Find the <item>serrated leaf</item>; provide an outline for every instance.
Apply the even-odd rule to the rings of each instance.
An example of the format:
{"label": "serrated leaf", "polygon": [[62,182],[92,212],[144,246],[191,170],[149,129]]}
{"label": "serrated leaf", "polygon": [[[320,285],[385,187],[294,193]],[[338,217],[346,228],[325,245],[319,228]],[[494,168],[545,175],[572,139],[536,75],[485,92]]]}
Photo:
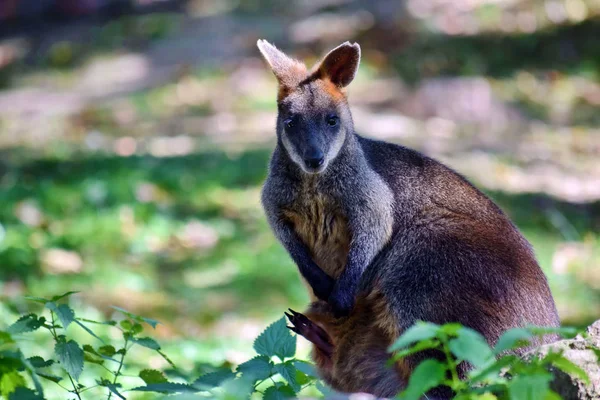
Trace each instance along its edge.
{"label": "serrated leaf", "polygon": [[295,391],[289,386],[286,385],[278,387],[272,386],[266,389],[263,395],[263,400],[283,400],[297,397]]}
{"label": "serrated leaf", "polygon": [[177,383],[169,382],[165,382],[163,383],[157,383],[139,387],[137,387],[130,390],[135,391],[154,392],[165,393],[172,393],[195,392],[199,391],[193,387],[189,385]]}
{"label": "serrated leaf", "polygon": [[419,341],[431,339],[437,336],[437,335],[440,330],[440,326],[432,323],[426,322],[418,322],[406,330],[390,347],[388,351],[392,352],[403,349],[407,346]]}
{"label": "serrated leaf", "polygon": [[449,341],[448,346],[451,351],[459,360],[463,360],[469,362],[477,368],[481,368],[490,362],[494,360],[494,354],[483,336],[477,332],[471,329],[463,327],[460,330],[457,337]]}
{"label": "serrated leaf", "polygon": [[44,360],[42,357],[38,356],[34,356],[29,358],[26,360],[30,363],[32,367],[37,368],[42,368],[51,366],[55,362],[52,360]]}
{"label": "serrated leaf", "polygon": [[68,297],[74,294],[80,293],[78,292],[80,291],[70,291],[63,294],[55,296],[51,298],[51,301],[55,302],[66,297]]}
{"label": "serrated leaf", "polygon": [[221,369],[216,371],[209,373],[203,375],[194,381],[192,385],[203,390],[209,389],[220,385],[227,380],[235,377],[235,374],[231,370],[225,369]]}
{"label": "serrated leaf", "polygon": [[150,369],[145,369],[141,371],[140,370],[139,376],[146,384],[146,385],[158,383],[164,383],[169,381],[167,379],[161,371]]}
{"label": "serrated leaf", "polygon": [[71,340],[67,342],[58,342],[55,346],[55,353],[62,367],[77,381],[83,369],[84,357],[84,352],[75,341]]}
{"label": "serrated leaf", "polygon": [[519,375],[514,377],[510,382],[508,390],[511,400],[536,400],[543,399],[549,392],[549,383],[552,379],[551,374],[539,374],[535,375]]}
{"label": "serrated leaf", "polygon": [[242,373],[244,377],[246,377],[254,382],[266,379],[271,375],[273,364],[267,356],[256,356],[250,360],[245,362],[241,364],[237,367],[237,371]]}
{"label": "serrated leaf", "polygon": [[287,326],[285,319],[281,318],[266,328],[256,339],[253,346],[256,352],[260,355],[270,357],[277,356],[282,360],[289,357],[294,357],[296,350],[296,338],[292,336]]}
{"label": "serrated leaf", "polygon": [[528,345],[534,336],[529,330],[522,328],[515,328],[508,330],[501,335],[495,346],[494,351],[497,354],[501,353],[505,351],[520,347],[524,345]]}
{"label": "serrated leaf", "polygon": [[160,345],[153,339],[148,337],[145,337],[141,338],[132,338],[132,341],[137,344],[144,347],[154,350],[160,350]]}
{"label": "serrated leaf", "polygon": [[74,321],[75,317],[75,313],[68,305],[64,304],[58,305],[53,302],[49,302],[45,304],[47,308],[55,313],[59,319],[64,329],[68,327],[70,323]]}
{"label": "serrated leaf", "polygon": [[39,317],[35,314],[28,314],[21,317],[14,323],[7,328],[7,332],[10,334],[17,334],[30,332],[34,331],[38,329],[43,325],[45,321],[45,317]]}
{"label": "serrated leaf", "polygon": [[573,377],[577,378],[584,382],[587,386],[590,384],[590,380],[586,372],[586,371],[563,356],[552,361],[552,365],[553,365],[557,368]]}
{"label": "serrated leaf", "polygon": [[399,398],[405,400],[418,400],[428,391],[440,385],[444,381],[446,372],[446,366],[435,359],[427,359],[419,364],[412,373],[409,379],[408,385],[404,391],[400,394]]}
{"label": "serrated leaf", "polygon": [[287,362],[282,364],[276,364],[274,369],[278,373],[284,378],[289,385],[296,393],[300,390],[300,386],[296,380],[296,369],[291,362]]}
{"label": "serrated leaf", "polygon": [[21,374],[16,371],[12,371],[3,373],[0,379],[0,394],[8,398],[18,387],[26,386],[25,380]]}
{"label": "serrated leaf", "polygon": [[28,388],[23,387],[19,387],[9,396],[8,400],[44,400],[43,396],[37,394],[32,390]]}

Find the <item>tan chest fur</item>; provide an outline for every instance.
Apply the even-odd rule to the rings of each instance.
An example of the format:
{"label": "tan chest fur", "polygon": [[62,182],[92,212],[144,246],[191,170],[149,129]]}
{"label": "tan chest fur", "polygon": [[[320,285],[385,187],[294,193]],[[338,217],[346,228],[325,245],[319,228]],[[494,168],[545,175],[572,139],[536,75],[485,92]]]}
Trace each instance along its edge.
{"label": "tan chest fur", "polygon": [[330,198],[315,191],[309,183],[304,185],[302,195],[293,206],[284,210],[284,214],[293,225],[296,232],[309,249],[313,260],[330,276],[337,279],[345,267],[351,239],[346,218],[338,205]]}

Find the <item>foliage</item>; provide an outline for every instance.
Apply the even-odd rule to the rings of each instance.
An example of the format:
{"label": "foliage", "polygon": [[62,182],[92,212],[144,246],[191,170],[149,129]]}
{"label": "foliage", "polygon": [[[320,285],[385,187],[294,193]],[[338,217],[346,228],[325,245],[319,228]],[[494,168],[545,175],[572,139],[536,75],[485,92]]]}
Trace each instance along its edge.
{"label": "foliage", "polygon": [[[157,341],[143,335],[145,323],[154,329],[159,321],[142,317],[120,308],[113,308],[125,318],[100,322],[78,317],[66,302],[74,291],[50,298],[26,297],[30,301],[44,305],[43,313],[26,313],[0,333],[0,395],[9,400],[43,400],[47,385],[58,385],[72,398],[80,400],[99,397],[125,399],[135,393],[153,393],[157,396],[185,399],[201,398],[238,399],[261,395],[265,400],[297,397],[309,386],[323,393],[330,391],[320,382],[312,363],[296,358],[296,337],[290,333],[283,317],[271,324],[254,341],[256,356],[234,368],[224,365],[193,378],[178,369],[166,355]],[[455,392],[457,400],[476,399],[484,400],[501,399],[561,399],[549,388],[552,377],[549,368],[558,369],[589,383],[586,373],[557,351],[538,357],[518,357],[508,351],[533,344],[534,338],[549,334],[574,335],[576,331],[570,328],[549,328],[529,327],[512,329],[504,333],[492,349],[478,332],[454,323],[439,325],[420,321],[402,334],[389,349],[393,354],[390,363],[425,351],[433,352],[414,370],[404,391],[398,395],[400,399],[418,399],[430,390],[440,386],[447,386]],[[122,384],[124,361],[136,346],[146,348],[162,357],[172,368],[166,372],[139,366],[137,374],[138,384],[127,388]],[[46,359],[38,355],[25,356],[27,335],[37,331],[45,331],[54,340],[54,356]],[[119,332],[120,340],[104,338],[94,332],[93,325],[103,325]],[[76,325],[86,331],[93,344],[81,343],[74,339],[69,327]],[[474,368],[464,377],[460,376],[459,365],[469,363]]]}
{"label": "foliage", "polygon": [[[140,385],[126,389],[121,382],[126,358],[136,346],[143,347],[155,352],[169,363],[174,372],[177,368],[162,350],[160,344],[152,338],[143,336],[143,323],[155,328],[159,321],[136,315],[118,307],[112,307],[125,317],[119,321],[112,320],[101,322],[78,317],[75,312],[68,304],[58,302],[67,300],[74,291],[50,298],[30,297],[26,299],[44,305],[44,310],[40,315],[32,313],[24,315],[0,333],[0,396],[9,400],[23,399],[45,399],[44,392],[46,385],[57,384],[76,399],[98,398],[98,389],[102,389],[107,399],[115,398],[124,399],[130,392],[151,392],[164,395],[197,393],[223,399],[248,397],[252,392],[258,392],[268,399],[291,398],[305,388],[317,383],[316,373],[310,363],[294,358],[296,351],[296,337],[290,333],[283,318],[273,323],[256,339],[254,346],[257,356],[241,364],[234,370],[225,366],[183,382],[170,381],[164,371],[148,368],[140,368],[138,375]],[[44,329],[54,340],[54,357],[47,359],[35,354],[26,358],[27,339],[26,334]],[[118,331],[122,340],[109,342],[95,333],[91,326],[95,324],[106,325]],[[68,336],[69,327],[75,325],[83,328],[90,336],[93,344],[83,344]],[[86,373],[96,384],[85,385],[82,378]],[[102,366],[99,374],[90,366]]]}
{"label": "foliage", "polygon": [[[572,336],[577,332],[570,328],[546,328],[534,327],[516,328],[506,331],[499,339],[494,348],[490,347],[482,335],[475,331],[458,324],[451,323],[440,326],[432,323],[419,322],[404,332],[389,349],[393,353],[392,362],[426,351],[434,352],[435,356],[422,361],[416,368],[409,380],[408,385],[398,398],[406,400],[419,399],[431,389],[442,386],[452,389],[457,400],[478,399],[482,400],[505,399],[517,400],[552,399],[561,399],[550,387],[552,376],[550,368],[558,369],[589,383],[586,372],[558,352],[550,352],[543,356],[520,357],[507,351],[532,345],[535,338],[550,334],[560,334],[566,336]],[[459,373],[461,363],[470,364],[473,368],[463,380]]]}

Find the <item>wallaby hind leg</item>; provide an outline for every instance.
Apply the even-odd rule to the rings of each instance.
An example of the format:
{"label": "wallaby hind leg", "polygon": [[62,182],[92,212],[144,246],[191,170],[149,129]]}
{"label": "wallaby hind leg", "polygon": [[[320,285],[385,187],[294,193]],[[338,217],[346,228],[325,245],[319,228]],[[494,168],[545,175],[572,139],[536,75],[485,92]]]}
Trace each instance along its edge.
{"label": "wallaby hind leg", "polygon": [[289,308],[290,314],[286,312],[285,314],[293,326],[288,326],[289,329],[302,336],[311,342],[324,354],[329,357],[331,357],[333,350],[333,346],[330,338],[326,331],[319,326],[304,315]]}

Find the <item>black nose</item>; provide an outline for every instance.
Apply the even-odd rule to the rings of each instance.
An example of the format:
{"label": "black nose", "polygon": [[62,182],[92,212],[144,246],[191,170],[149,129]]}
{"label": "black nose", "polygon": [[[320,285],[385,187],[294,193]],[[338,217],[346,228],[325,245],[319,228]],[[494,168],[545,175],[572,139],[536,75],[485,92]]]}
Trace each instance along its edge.
{"label": "black nose", "polygon": [[316,152],[304,158],[304,161],[307,167],[315,169],[321,166],[324,162],[324,158],[323,153],[319,152]]}

